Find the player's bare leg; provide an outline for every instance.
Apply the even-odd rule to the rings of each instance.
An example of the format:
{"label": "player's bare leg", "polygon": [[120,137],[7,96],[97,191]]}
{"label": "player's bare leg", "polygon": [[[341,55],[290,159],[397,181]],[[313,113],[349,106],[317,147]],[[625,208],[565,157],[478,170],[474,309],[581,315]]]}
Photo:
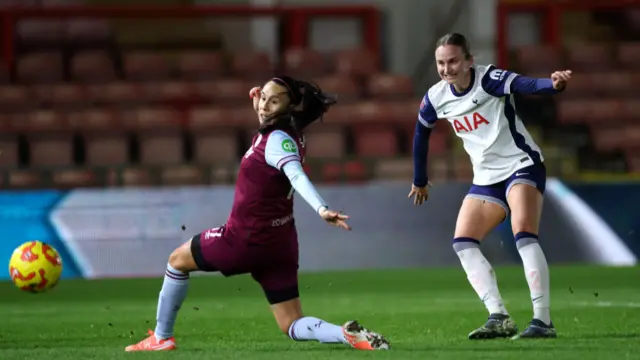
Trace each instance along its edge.
{"label": "player's bare leg", "polygon": [[175,340],[173,336],[173,327],[179,310],[183,302],[186,297],[190,272],[197,270],[197,266],[191,252],[191,241],[188,241],[173,252],[169,258],[162,288],[160,292],[157,311],[157,323],[155,331],[149,330],[148,337],[136,344],[125,347],[126,352],[151,351],[161,351],[174,350],[176,347]]}
{"label": "player's bare leg", "polygon": [[543,196],[536,188],[527,184],[514,184],[507,195],[507,200],[512,211],[511,218],[513,232],[518,250],[522,259],[526,278],[530,289],[534,313],[532,323],[517,337],[522,338],[551,338],[556,337],[556,332],[550,318],[550,285],[548,264],[538,241],[538,232],[543,202]]}
{"label": "player's bare leg", "polygon": [[505,218],[506,212],[503,207],[493,202],[476,198],[468,197],[463,202],[458,216],[453,243],[453,247],[457,254],[464,270],[471,285],[485,305],[489,313],[489,318],[483,326],[473,331],[468,335],[469,339],[486,339],[510,337],[517,333],[517,328],[515,323],[510,317],[507,311],[498,288],[496,275],[491,265],[480,250],[480,241]]}
{"label": "player's bare leg", "polygon": [[296,341],[309,341],[313,340],[323,343],[341,343],[346,344],[358,350],[384,350],[389,349],[389,343],[384,337],[376,333],[370,331],[361,326],[357,321],[350,321],[341,326],[329,323],[317,318],[303,315],[299,297],[298,298],[271,305],[272,312],[281,331],[286,334],[292,339]]}

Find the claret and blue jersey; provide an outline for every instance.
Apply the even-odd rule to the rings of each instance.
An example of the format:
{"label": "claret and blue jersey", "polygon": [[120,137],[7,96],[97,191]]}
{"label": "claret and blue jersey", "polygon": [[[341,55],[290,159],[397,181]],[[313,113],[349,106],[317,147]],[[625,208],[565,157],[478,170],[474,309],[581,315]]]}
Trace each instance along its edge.
{"label": "claret and blue jersey", "polygon": [[505,180],[522,168],[542,163],[543,159],[540,149],[532,139],[516,112],[513,97],[513,93],[530,94],[553,94],[559,92],[553,88],[552,79],[542,79],[528,78],[510,71],[499,69],[492,66],[475,65],[471,70],[471,84],[464,92],[457,92],[454,87],[445,81],[441,81],[430,88],[424,97],[420,106],[414,144],[415,185],[420,186],[427,184],[427,173],[426,164],[430,129],[435,126],[438,119],[445,119],[449,121],[456,135],[462,139],[464,147],[471,159],[474,173],[473,183],[477,185],[491,185]]}

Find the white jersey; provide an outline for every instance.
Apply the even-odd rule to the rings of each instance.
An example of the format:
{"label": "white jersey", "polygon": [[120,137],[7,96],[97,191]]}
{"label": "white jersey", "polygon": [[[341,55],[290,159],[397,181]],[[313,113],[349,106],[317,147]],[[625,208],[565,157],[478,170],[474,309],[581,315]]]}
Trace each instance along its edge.
{"label": "white jersey", "polygon": [[434,126],[437,119],[447,119],[451,124],[457,136],[462,139],[464,147],[472,162],[474,175],[473,183],[477,185],[491,185],[504,180],[520,169],[544,161],[540,149],[534,142],[516,112],[510,85],[519,74],[489,66],[478,65],[473,67],[471,83],[468,89],[462,93],[457,93],[453,87],[443,80],[432,86],[424,97],[420,107],[419,122],[430,128]]}

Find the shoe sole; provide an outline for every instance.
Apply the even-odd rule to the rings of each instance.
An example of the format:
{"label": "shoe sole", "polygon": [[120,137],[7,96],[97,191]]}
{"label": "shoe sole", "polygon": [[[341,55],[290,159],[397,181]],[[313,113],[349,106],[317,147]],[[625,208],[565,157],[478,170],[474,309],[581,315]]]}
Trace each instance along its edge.
{"label": "shoe sole", "polygon": [[[372,333],[362,326],[359,322],[354,320],[352,321],[345,327],[345,331],[349,333],[358,333],[362,331],[366,331],[370,333],[373,338],[370,342],[371,346],[376,350],[386,350],[390,349],[390,345],[388,341],[381,335]],[[386,345],[386,347],[382,346]]]}

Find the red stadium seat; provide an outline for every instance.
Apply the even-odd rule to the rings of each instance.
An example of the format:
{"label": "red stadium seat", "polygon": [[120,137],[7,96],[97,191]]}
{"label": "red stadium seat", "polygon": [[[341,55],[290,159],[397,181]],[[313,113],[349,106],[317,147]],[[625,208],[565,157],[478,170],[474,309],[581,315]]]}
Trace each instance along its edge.
{"label": "red stadium seat", "polygon": [[17,169],[9,171],[8,176],[7,187],[14,189],[31,189],[42,188],[44,184],[44,180],[41,171],[37,170],[21,169]]}
{"label": "red stadium seat", "polygon": [[366,166],[361,161],[351,160],[343,165],[343,170],[346,181],[351,183],[356,182],[362,182],[367,180],[367,170]]}
{"label": "red stadium seat", "polygon": [[198,185],[204,183],[205,175],[200,167],[189,165],[181,165],[177,166],[169,166],[161,168],[160,176],[160,180],[163,185],[170,186]]}
{"label": "red stadium seat", "polygon": [[352,103],[362,98],[363,91],[356,81],[352,78],[338,75],[327,75],[329,76],[317,77],[312,79],[322,90],[329,93],[333,93],[338,95],[339,104]]}
{"label": "red stadium seat", "polygon": [[32,87],[33,93],[39,104],[57,108],[67,108],[80,107],[88,105],[86,94],[86,89],[82,86],[74,84],[64,83],[60,83],[52,85],[38,85]]}
{"label": "red stadium seat", "polygon": [[87,51],[83,52],[77,53],[72,57],[71,64],[71,74],[74,81],[82,82],[86,83],[91,82],[102,82],[115,81],[117,77],[115,70],[114,64],[108,53],[101,51]]}
{"label": "red stadium seat", "polygon": [[49,83],[59,82],[63,80],[62,71],[62,55],[58,52],[42,52],[40,53],[32,53],[22,56],[17,59],[16,77],[19,82],[28,84]]}
{"label": "red stadium seat", "polygon": [[624,148],[630,149],[634,149],[640,153],[640,123],[635,123],[637,124],[625,127],[624,139],[621,145]]}
{"label": "red stadium seat", "polygon": [[569,124],[580,123],[585,122],[586,117],[589,112],[589,101],[580,99],[570,100],[566,100],[564,99],[557,102],[557,106],[558,118],[561,123]]}
{"label": "red stadium seat", "polygon": [[398,149],[398,142],[397,135],[392,127],[384,126],[361,126],[354,128],[356,154],[365,157],[388,157],[397,155]]}
{"label": "red stadium seat", "polygon": [[97,187],[102,185],[100,179],[96,173],[88,169],[60,169],[52,171],[51,179],[54,186],[59,189],[69,189],[87,187]]}
{"label": "red stadium seat", "polygon": [[420,104],[422,99],[421,98],[405,97],[406,100],[398,100],[391,102],[385,103],[384,105],[387,109],[388,121],[398,124],[405,124],[409,123],[415,126],[415,122],[417,121]]}
{"label": "red stadium seat", "polygon": [[181,77],[191,80],[218,79],[225,76],[227,72],[224,58],[222,53],[210,51],[200,51],[195,50],[179,53],[178,70]]}
{"label": "red stadium seat", "polygon": [[[194,150],[194,161],[198,163],[208,164],[225,163],[236,161],[238,157],[238,140],[236,131],[232,127],[236,121],[245,121],[243,117],[251,115],[255,116],[255,113],[242,113],[242,110],[238,111],[216,108],[202,107],[200,108],[195,108],[190,111],[188,127],[193,140]],[[237,116],[242,119],[233,119]]]}
{"label": "red stadium seat", "polygon": [[283,55],[283,63],[284,73],[294,77],[298,77],[307,78],[321,76],[328,72],[328,65],[326,62],[324,55],[315,50],[303,48],[292,48],[286,50]]}
{"label": "red stadium seat", "polygon": [[613,52],[611,48],[608,44],[592,43],[587,43],[583,44],[574,44],[567,47],[568,68],[575,70],[586,70],[590,71],[599,70],[606,70],[611,69],[615,66],[613,59]]}
{"label": "red stadium seat", "polygon": [[383,73],[377,73],[370,76],[367,83],[367,93],[373,98],[377,100],[389,100],[404,99],[415,96],[412,80],[408,76]]}
{"label": "red stadium seat", "polygon": [[[577,98],[592,97],[596,95],[598,90],[602,88],[598,86],[594,86],[597,80],[600,80],[599,74],[585,73],[577,73],[572,75],[571,86],[568,86],[566,90],[561,93],[563,99],[572,98]],[[547,78],[551,75],[547,74],[543,76]]]}
{"label": "red stadium seat", "polygon": [[542,71],[550,73],[554,69],[559,69],[563,67],[562,55],[561,51],[550,46],[541,46],[533,45],[519,48],[516,53],[517,63],[520,72],[527,74],[528,73],[538,72]]}
{"label": "red stadium seat", "polygon": [[33,166],[68,166],[73,164],[73,138],[69,124],[65,116],[58,112],[51,110],[36,110],[18,118],[14,123],[14,128],[26,133],[29,144],[30,164]]}
{"label": "red stadium seat", "polygon": [[585,105],[588,111],[584,116],[585,121],[591,123],[609,123],[614,120],[625,118],[624,113],[622,111],[621,102],[615,99],[587,99]]}
{"label": "red stadium seat", "polygon": [[620,64],[625,68],[629,69],[640,70],[640,64],[637,59],[640,59],[640,42],[635,42],[633,43],[624,43],[619,45],[617,51],[617,58]]}
{"label": "red stadium seat", "polygon": [[325,124],[313,124],[308,131],[305,131],[307,157],[312,158],[331,158],[336,159],[344,157],[346,154],[346,142],[343,128],[338,126],[333,126]]}
{"label": "red stadium seat", "polygon": [[[263,52],[251,52],[247,53],[237,53],[232,55],[232,72],[236,77],[257,81],[263,81],[273,75],[274,70],[273,65],[268,55]],[[245,89],[247,98],[250,88]]]}
{"label": "red stadium seat", "polygon": [[7,111],[26,110],[35,105],[32,96],[30,87],[19,85],[9,85],[5,86],[0,86],[0,109],[5,112]]}
{"label": "red stadium seat", "polygon": [[572,82],[565,92],[578,87],[590,86],[598,96],[603,97],[615,98],[616,97],[632,96],[635,90],[636,85],[634,77],[628,74],[617,71],[612,71],[588,75],[592,82],[588,84],[574,84],[575,75],[572,76]]}
{"label": "red stadium seat", "polygon": [[24,45],[34,45],[61,44],[66,35],[67,25],[65,21],[58,20],[28,19],[17,22],[16,29],[17,40]]}
{"label": "red stadium seat", "polygon": [[163,165],[176,164],[184,161],[183,154],[183,134],[181,130],[183,121],[181,112],[175,110],[170,108],[158,107],[150,107],[132,110],[125,115],[125,126],[131,124],[137,131],[140,150],[140,160],[142,164],[149,165]]}
{"label": "red stadium seat", "polygon": [[342,76],[365,76],[379,72],[379,67],[378,58],[376,55],[365,49],[354,49],[341,51],[334,54],[335,71]]}
{"label": "red stadium seat", "polygon": [[[322,119],[323,124],[330,125],[343,125],[349,123],[355,115],[353,110],[356,104],[343,104],[341,105],[332,107],[324,115]],[[315,126],[324,126],[322,125],[312,125]]]}
{"label": "red stadium seat", "polygon": [[183,81],[173,81],[168,81],[150,82],[148,83],[140,84],[140,96],[145,102],[182,107],[197,103],[198,98],[196,89],[191,82]]}
{"label": "red stadium seat", "polygon": [[413,162],[411,158],[403,158],[401,159],[381,159],[376,162],[374,173],[374,178],[382,180],[397,180],[404,181],[413,178]]}
{"label": "red stadium seat", "polygon": [[456,157],[453,161],[453,167],[454,179],[467,182],[473,178],[473,171],[471,162],[469,158],[465,154]]}
{"label": "red stadium seat", "polygon": [[452,174],[451,173],[453,170],[453,163],[451,163],[452,155],[450,151],[448,151],[439,156],[429,156],[428,163],[428,172],[430,180],[435,183],[444,181],[449,180]]}
{"label": "red stadium seat", "polygon": [[2,131],[0,134],[0,168],[15,167],[18,165],[18,156],[19,152],[18,147],[18,138],[17,134],[9,133]]}
{"label": "red stadium seat", "polygon": [[[450,132],[450,126],[445,120],[441,120],[439,124],[433,129],[429,139],[429,155],[439,156],[447,151],[449,147],[451,135]],[[413,140],[415,132],[415,122],[418,120],[414,120],[414,123],[407,122],[399,127],[402,135],[402,141],[410,153],[413,146]]]}
{"label": "red stadium seat", "polygon": [[249,97],[249,92],[253,87],[263,85],[257,81],[249,81],[238,79],[220,79],[222,80],[199,82],[194,84],[196,94],[203,102],[212,102],[219,106],[223,106],[226,107],[238,105],[251,106],[252,103]]}
{"label": "red stadium seat", "polygon": [[125,76],[130,80],[138,81],[159,80],[169,78],[172,74],[172,69],[167,59],[163,54],[151,51],[135,51],[124,54],[124,62]]}
{"label": "red stadium seat", "polygon": [[631,99],[624,100],[621,105],[622,109],[622,113],[625,120],[632,123],[640,124],[640,103],[635,99],[629,98]]}
{"label": "red stadium seat", "polygon": [[118,112],[98,109],[87,109],[87,110],[72,112],[68,114],[68,119],[73,129],[81,133],[85,144],[85,160],[88,165],[96,166],[122,165],[129,162],[129,141],[126,130],[124,129]]}
{"label": "red stadium seat", "polygon": [[87,85],[86,89],[87,91],[87,98],[95,104],[115,104],[120,106],[138,104],[143,101],[140,100],[141,90],[139,86],[135,83],[120,81],[113,82],[102,85]]}
{"label": "red stadium seat", "polygon": [[142,167],[130,167],[123,169],[120,175],[120,181],[124,187],[128,187],[151,186],[157,183],[149,169]]}
{"label": "red stadium seat", "polygon": [[[85,19],[76,19],[68,20],[67,24],[66,35],[67,40],[74,43],[87,43],[91,44],[100,43],[107,43],[114,34],[107,20],[91,18],[87,18]],[[80,1],[78,5],[82,5],[84,2]]]}
{"label": "red stadium seat", "polygon": [[599,151],[609,151],[619,149],[625,135],[623,128],[613,127],[594,126],[590,128],[591,132],[591,136],[593,141],[594,147]]}
{"label": "red stadium seat", "polygon": [[343,176],[343,166],[339,163],[328,162],[323,164],[321,172],[321,181],[327,183],[337,182],[341,180]]}

